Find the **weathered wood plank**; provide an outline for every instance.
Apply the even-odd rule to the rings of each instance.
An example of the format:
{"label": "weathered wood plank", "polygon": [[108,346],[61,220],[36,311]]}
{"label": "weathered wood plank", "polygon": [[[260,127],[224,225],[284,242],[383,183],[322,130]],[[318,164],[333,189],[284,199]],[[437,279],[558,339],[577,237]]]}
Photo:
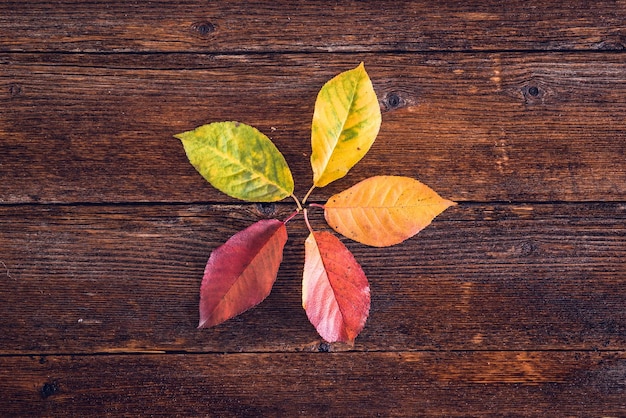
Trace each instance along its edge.
{"label": "weathered wood plank", "polygon": [[0,51],[143,52],[208,52],[379,51],[482,50],[552,50],[625,49],[626,39],[623,23],[626,19],[626,4],[622,0],[593,2],[578,0],[559,4],[537,0],[440,2],[419,1],[384,3],[374,1],[258,2],[221,1],[217,2],[192,1],[108,2],[104,4],[80,1],[21,1],[0,2]]}
{"label": "weathered wood plank", "polygon": [[266,416],[544,416],[623,416],[626,412],[626,352],[515,352],[439,352],[275,354],[88,356],[0,357],[0,411],[9,416],[68,416],[105,415]]}
{"label": "weathered wood plank", "polygon": [[[26,0],[0,3],[0,416],[163,415],[260,416],[378,415],[509,416],[626,416],[626,164],[626,67],[624,63],[626,1],[590,2],[578,0],[560,6],[538,1],[402,2],[201,2],[197,1],[103,2]],[[290,239],[274,291],[259,307],[214,329],[196,330],[199,281],[210,250],[260,217],[286,218],[292,205],[240,205],[211,188],[192,169],[172,134],[215,120],[242,120],[269,134],[290,161],[300,197],[309,187],[309,128],[315,95],[326,79],[365,60],[385,114],[381,136],[370,153],[346,178],[312,196],[318,202],[373,173],[414,176],[462,205],[447,211],[417,237],[390,249],[376,249],[345,241],[367,272],[372,288],[372,312],[354,347],[322,343],[300,307],[300,285],[305,229],[300,218],[289,222]],[[325,228],[320,210],[311,215],[315,228]]]}
{"label": "weathered wood plank", "polygon": [[[0,222],[0,354],[131,352],[151,350],[209,352],[305,351],[326,349],[300,307],[303,244],[307,231],[299,217],[288,223],[290,237],[274,291],[260,306],[214,329],[197,330],[198,288],[209,252],[231,235],[263,216],[255,205],[95,206],[33,206],[1,207]],[[356,350],[474,349],[479,350],[626,349],[626,312],[624,308],[626,277],[626,208],[625,204],[568,205],[492,206],[462,205],[448,210],[417,237],[389,249],[370,248],[346,240],[368,276],[372,290],[372,310],[367,324],[356,344]],[[275,213],[268,206],[265,215],[284,219],[292,209],[279,205]],[[322,229],[325,224],[320,211],[311,214],[314,227]],[[339,345],[329,349],[345,350]]]}
{"label": "weathered wood plank", "polygon": [[349,176],[318,192],[313,199],[325,198],[372,174],[395,174],[416,177],[450,199],[462,201],[626,201],[626,68],[622,54],[527,54],[295,55],[251,55],[231,56],[199,55],[44,55],[12,54],[0,56],[0,153],[1,203],[54,202],[225,202],[232,201],[209,186],[186,161],[181,145],[171,135],[216,120],[238,120],[254,125],[271,136],[287,158],[296,179],[296,194],[302,196],[311,183],[309,131],[315,95],[323,83],[335,74],[365,60],[385,113],[379,138],[366,158],[353,169]]}

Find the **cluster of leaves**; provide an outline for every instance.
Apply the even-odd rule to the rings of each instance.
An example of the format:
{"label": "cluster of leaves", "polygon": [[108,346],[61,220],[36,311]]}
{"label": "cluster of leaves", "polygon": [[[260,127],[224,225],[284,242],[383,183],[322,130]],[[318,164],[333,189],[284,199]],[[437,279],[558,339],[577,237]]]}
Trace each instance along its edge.
{"label": "cluster of leaves", "polygon": [[[352,343],[364,326],[370,310],[370,288],[363,270],[352,254],[335,235],[327,231],[314,231],[309,222],[305,205],[312,191],[345,176],[350,169],[364,157],[376,139],[381,123],[380,106],[370,79],[362,63],[356,68],[339,74],[324,85],[317,96],[312,123],[311,158],[313,184],[301,202],[294,194],[294,180],[284,157],[268,137],[253,127],[237,122],[216,122],[176,135],[182,142],[188,159],[201,175],[216,188],[234,198],[255,202],[273,202],[292,197],[298,207],[285,221],[274,219],[258,221],[235,235],[211,253],[205,269],[200,291],[200,328],[215,326],[257,305],[268,296],[276,279],[287,237],[286,223],[301,213],[310,232],[305,242],[305,256],[302,285],[302,302],[308,318],[322,338],[329,342],[338,341]],[[366,245],[381,247],[397,244],[416,234],[454,202],[444,199],[427,186],[412,178],[395,176],[377,176],[369,178],[330,198],[325,205],[309,204],[322,207],[328,224],[338,233]]]}

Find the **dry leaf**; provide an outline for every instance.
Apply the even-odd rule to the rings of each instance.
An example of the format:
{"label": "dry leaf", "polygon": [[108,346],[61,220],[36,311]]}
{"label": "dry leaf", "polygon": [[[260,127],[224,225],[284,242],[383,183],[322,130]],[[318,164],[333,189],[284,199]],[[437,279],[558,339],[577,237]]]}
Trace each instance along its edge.
{"label": "dry leaf", "polygon": [[325,205],[325,217],[329,225],[337,232],[349,238],[370,246],[383,247],[397,244],[411,237],[430,224],[433,219],[446,209],[457,203],[442,198],[434,191],[422,183],[409,177],[391,176],[376,176],[369,178],[342,192],[331,197]]}
{"label": "dry leaf", "polygon": [[370,79],[361,63],[357,68],[344,72],[327,82],[318,93],[313,116],[311,141],[312,147],[311,163],[314,174],[314,186],[322,187],[344,176],[368,151],[376,138],[381,124],[381,116],[380,107]]}
{"label": "dry leaf", "polygon": [[338,341],[352,343],[363,328],[369,313],[370,305],[370,291],[366,276],[352,254],[335,235],[325,232],[312,232],[305,242],[305,260],[302,295],[304,308],[310,321],[315,327],[320,336],[329,342]]}
{"label": "dry leaf", "polygon": [[257,305],[268,296],[276,279],[279,266],[282,260],[283,249],[287,239],[287,231],[284,223],[278,220],[261,220],[234,235],[224,244],[213,251],[207,263],[200,291],[200,315],[199,328],[210,327],[221,323]]}
{"label": "dry leaf", "polygon": [[246,201],[263,202],[278,201],[292,194],[294,189],[294,183],[291,172],[283,156],[270,139],[255,128],[238,122],[217,122],[202,126],[190,131],[175,135],[182,142],[189,161],[203,177],[217,189],[232,197]]}

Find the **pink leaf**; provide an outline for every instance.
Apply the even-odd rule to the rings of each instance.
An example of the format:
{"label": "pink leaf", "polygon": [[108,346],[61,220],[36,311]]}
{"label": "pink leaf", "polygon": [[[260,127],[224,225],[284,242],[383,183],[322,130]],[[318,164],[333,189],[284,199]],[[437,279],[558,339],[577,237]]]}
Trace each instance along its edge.
{"label": "pink leaf", "polygon": [[337,237],[330,232],[312,232],[305,242],[305,261],[303,279],[303,306],[310,321],[315,327],[320,336],[329,342],[338,341],[352,343],[363,328],[369,313],[370,305],[370,290],[366,276],[352,254]]}
{"label": "pink leaf", "polygon": [[207,263],[200,291],[200,302],[199,309],[200,315],[199,328],[210,327],[221,323],[257,305],[268,296],[275,281],[282,258],[283,249],[287,239],[287,231],[284,223],[278,220],[261,220],[233,236],[225,243],[213,251]]}

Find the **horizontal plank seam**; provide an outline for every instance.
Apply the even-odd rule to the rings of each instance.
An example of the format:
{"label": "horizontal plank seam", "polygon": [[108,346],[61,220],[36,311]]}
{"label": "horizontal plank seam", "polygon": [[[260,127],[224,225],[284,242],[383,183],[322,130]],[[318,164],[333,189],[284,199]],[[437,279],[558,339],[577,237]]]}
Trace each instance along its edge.
{"label": "horizontal plank seam", "polygon": [[380,54],[408,55],[415,54],[430,55],[453,54],[538,54],[574,54],[578,55],[585,54],[626,54],[626,50],[622,49],[460,49],[426,50],[384,49],[378,50],[362,49],[334,51],[312,48],[297,50],[264,50],[260,51],[238,50],[197,50],[163,51],[152,50],[146,51],[94,51],[36,50],[6,50],[0,49],[0,54],[11,55],[9,54],[22,55],[36,54],[41,55],[65,55],[69,56],[84,55],[96,56],[100,55],[105,56],[118,55],[122,56],[159,55],[200,55],[229,56],[256,55],[342,55],[367,54],[371,55]]}
{"label": "horizontal plank seam", "polygon": [[[117,202],[51,202],[37,203],[33,202],[15,203],[0,203],[0,209],[5,208],[30,208],[53,207],[131,207],[186,206],[239,206],[260,204],[264,202],[248,202],[244,201],[238,202],[202,201],[193,201],[185,202],[177,201],[173,202],[163,201],[143,202],[139,201]],[[620,200],[567,201],[563,200],[528,201],[502,201],[498,200],[490,201],[469,201],[457,201],[459,206],[476,207],[489,205],[506,206],[529,205],[543,206],[558,205],[625,205],[626,201]],[[288,201],[283,202],[271,202],[275,205],[283,207],[295,207],[295,203]],[[312,203],[322,204],[326,201],[312,199],[307,202]]]}
{"label": "horizontal plank seam", "polygon": [[313,350],[309,351],[216,351],[189,351],[181,350],[163,351],[159,350],[100,352],[95,352],[91,353],[81,352],[74,353],[70,352],[61,352],[41,353],[37,352],[27,353],[20,353],[0,354],[0,358],[43,357],[92,357],[137,356],[187,355],[192,356],[215,355],[282,355],[320,355],[331,354],[340,355],[381,354],[399,354],[440,353],[440,354],[449,353],[556,353],[570,354],[595,353],[611,354],[626,353],[626,347],[615,349],[497,349],[489,349],[477,350],[463,349],[437,350],[433,349],[411,350],[365,350],[361,351],[355,350],[326,351],[322,352]]}

